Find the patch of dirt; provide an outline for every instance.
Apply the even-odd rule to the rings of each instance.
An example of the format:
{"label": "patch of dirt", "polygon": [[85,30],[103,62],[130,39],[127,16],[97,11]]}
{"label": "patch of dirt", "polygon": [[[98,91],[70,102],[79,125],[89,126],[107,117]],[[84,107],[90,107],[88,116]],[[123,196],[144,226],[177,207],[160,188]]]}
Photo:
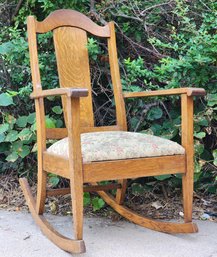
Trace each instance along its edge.
{"label": "patch of dirt", "polygon": [[[149,191],[137,196],[133,196],[129,189],[126,195],[125,201],[128,207],[140,214],[154,219],[169,220],[174,219],[178,221],[183,221],[183,213],[181,193],[180,189],[168,196],[164,194],[157,194]],[[8,175],[0,175],[0,209],[11,211],[27,211],[28,209],[23,194],[19,185],[18,178],[12,174]],[[217,195],[203,195],[194,193],[193,219],[204,219],[217,222]],[[70,195],[64,195],[62,196],[53,196],[48,198],[46,202],[46,212],[61,215],[71,215],[71,200]],[[85,215],[89,217],[99,216],[104,217],[108,217],[114,221],[119,221],[122,217],[110,208],[107,206],[100,210],[101,211],[93,212],[92,206],[85,207]],[[33,192],[36,192],[36,185],[31,186]]]}

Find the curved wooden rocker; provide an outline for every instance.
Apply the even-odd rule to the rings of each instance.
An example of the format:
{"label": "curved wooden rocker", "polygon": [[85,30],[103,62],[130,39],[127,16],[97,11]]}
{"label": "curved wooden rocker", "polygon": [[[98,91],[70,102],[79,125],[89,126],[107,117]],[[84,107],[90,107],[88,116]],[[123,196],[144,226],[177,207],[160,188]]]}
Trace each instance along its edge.
{"label": "curved wooden rocker", "polygon": [[[192,221],[193,181],[194,164],[193,133],[193,96],[203,96],[206,92],[202,89],[188,88],[128,93],[122,91],[117,54],[114,23],[110,21],[105,27],[100,27],[82,14],[71,10],[60,10],[52,13],[48,18],[41,22],[36,21],[33,16],[29,16],[27,21],[30,58],[33,86],[33,92],[30,97],[35,100],[37,132],[38,160],[38,180],[36,201],[33,197],[26,179],[21,178],[20,183],[32,215],[44,234],[55,244],[67,252],[80,253],[86,251],[83,239],[83,191],[97,191],[102,198],[113,208],[124,217],[137,224],[155,230],[168,233],[192,233],[197,232],[197,226]],[[114,132],[127,134],[127,125],[124,99],[134,97],[163,96],[166,95],[181,95],[182,131],[182,149],[182,153],[166,154],[162,156],[150,155],[144,155],[140,158],[133,156],[129,158],[123,156],[121,158],[97,160],[93,159],[86,162],[82,152],[81,136],[86,135],[90,132]],[[166,174],[178,174],[182,174],[183,190],[184,224],[180,224],[156,221],[140,216],[123,206],[124,198],[127,185],[127,179],[148,176],[154,176]],[[92,102],[90,74],[87,46],[87,32],[107,39],[110,69],[116,107],[116,125],[110,126],[95,127]],[[74,239],[67,238],[58,233],[43,216],[46,197],[53,195],[58,195],[71,193],[74,233]],[[60,88],[56,89],[42,90],[37,49],[37,33],[45,33],[53,30],[53,36],[60,84]],[[62,100],[66,128],[60,128],[46,129],[45,122],[44,98],[50,96],[61,96]],[[70,179],[70,188],[49,190],[46,186],[48,172]],[[68,136],[67,153],[63,154],[62,146],[59,154],[50,152],[46,145],[46,139],[62,139]],[[96,185],[97,181],[118,180],[118,184],[110,185]],[[116,197],[115,199],[104,191],[117,189]],[[91,133],[98,137],[100,133]],[[91,184],[91,186],[84,186],[84,184]]]}
{"label": "curved wooden rocker", "polygon": [[173,234],[182,233],[194,233],[198,232],[198,228],[196,224],[189,222],[191,223],[182,223],[164,222],[155,220],[141,216],[136,213],[128,208],[121,205],[116,202],[113,196],[108,193],[99,190],[98,194],[103,198],[105,202],[109,205],[117,212],[122,216],[128,220],[136,224],[146,228],[161,232],[169,233]]}
{"label": "curved wooden rocker", "polygon": [[36,203],[27,180],[24,178],[20,178],[19,181],[22,189],[30,211],[35,221],[40,228],[44,235],[49,239],[55,244],[62,249],[69,252],[78,253],[85,252],[85,245],[83,240],[75,240],[65,237],[55,230],[43,215],[38,215],[38,214],[36,210]]}

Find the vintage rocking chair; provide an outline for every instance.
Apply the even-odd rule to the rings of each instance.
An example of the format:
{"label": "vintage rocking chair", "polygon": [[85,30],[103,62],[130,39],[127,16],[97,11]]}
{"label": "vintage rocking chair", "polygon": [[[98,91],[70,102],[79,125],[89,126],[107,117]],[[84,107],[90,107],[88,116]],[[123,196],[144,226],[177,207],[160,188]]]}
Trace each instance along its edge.
{"label": "vintage rocking chair", "polygon": [[[28,35],[33,85],[34,90],[30,97],[35,100],[37,128],[38,162],[38,175],[37,196],[35,201],[26,178],[21,178],[20,183],[32,216],[44,234],[55,244],[66,251],[74,253],[85,252],[85,245],[83,239],[83,192],[90,191],[97,191],[104,201],[125,218],[137,224],[153,230],[169,233],[193,233],[198,231],[196,224],[192,223],[193,178],[194,168],[193,129],[193,96],[205,96],[205,89],[189,88],[183,88],[167,90],[126,93],[122,92],[117,55],[114,22],[110,22],[102,28],[81,13],[71,10],[59,10],[52,13],[43,21],[38,23],[33,16],[28,16]],[[157,221],[143,217],[123,206],[124,199],[128,178],[134,178],[167,174],[182,174],[183,188],[184,224]],[[127,131],[124,98],[160,96],[167,95],[181,95],[182,133],[182,145],[162,138]],[[90,76],[87,43],[87,32],[98,37],[107,38],[109,58],[116,110],[116,125],[110,126],[95,127],[93,113]],[[42,90],[39,69],[36,33],[45,33],[53,30],[53,34],[60,85],[59,89]],[[46,196],[58,195],[71,193],[74,231],[74,239],[67,238],[56,231],[48,222],[43,215]],[[45,129],[44,97],[57,96],[62,96],[66,128]],[[70,180],[70,188],[47,190],[46,185],[48,171]],[[46,150],[46,139],[61,139],[52,145]],[[117,184],[100,185],[96,183],[108,180],[117,180]],[[117,189],[115,198],[105,191]]]}

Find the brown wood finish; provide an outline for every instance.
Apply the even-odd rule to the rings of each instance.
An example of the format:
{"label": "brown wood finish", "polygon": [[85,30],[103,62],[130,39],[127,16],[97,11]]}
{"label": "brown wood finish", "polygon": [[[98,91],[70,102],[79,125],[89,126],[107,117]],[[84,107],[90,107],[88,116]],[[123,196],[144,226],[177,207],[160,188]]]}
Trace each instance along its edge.
{"label": "brown wood finish", "polygon": [[[83,192],[89,192],[106,191],[115,189],[119,189],[121,188],[121,184],[108,184],[106,185],[102,185],[84,186],[83,188]],[[60,189],[51,189],[47,190],[46,195],[47,196],[52,196],[63,195],[70,194],[70,188],[62,188]]]}
{"label": "brown wood finish", "polygon": [[88,32],[96,36],[101,37],[106,37],[104,38],[110,37],[110,31],[108,25],[106,25],[103,27],[99,26],[96,24],[94,22],[84,15],[76,11],[72,10],[57,10],[50,14],[44,21],[40,22],[36,21],[36,32],[39,33],[45,33],[60,27],[76,27]]}
{"label": "brown wood finish", "polygon": [[114,22],[110,22],[109,25],[111,35],[108,39],[108,45],[109,61],[111,73],[111,75],[113,87],[114,96],[116,108],[116,120],[118,127],[119,125],[120,130],[127,130],[126,113],[124,100],[122,94],[122,87],[120,78],[120,74],[118,62],[117,52],[115,31]]}
{"label": "brown wood finish", "polygon": [[[46,195],[45,191],[46,189],[46,182],[47,176],[46,172],[42,168],[42,162],[43,158],[42,154],[46,147],[46,139],[45,120],[44,103],[42,98],[40,99],[35,99],[36,120],[37,134],[37,142],[38,150],[37,154],[38,160],[38,174],[37,179],[38,177],[37,191],[36,210],[38,214],[42,214],[44,210],[44,207]],[[28,39],[30,54],[30,62],[32,74],[33,90],[36,91],[41,91],[41,82],[39,69],[38,58],[37,47],[35,27],[35,21],[33,17],[28,17],[27,23],[28,31]]]}
{"label": "brown wood finish", "polygon": [[[25,179],[20,179],[21,186],[33,217],[46,236],[59,247],[73,253],[85,252],[85,248],[83,240],[83,192],[95,190],[112,207],[123,216],[131,221],[142,226],[159,231],[170,233],[193,233],[198,231],[196,225],[191,223],[192,213],[194,156],[193,145],[193,96],[205,96],[205,90],[196,88],[184,88],[155,91],[135,92],[123,93],[122,91],[118,61],[116,44],[114,23],[112,22],[103,27],[98,26],[85,16],[75,11],[69,10],[60,10],[54,12],[42,22],[36,21],[33,16],[28,17],[28,35],[33,86],[33,92],[31,96],[35,101],[37,128],[38,158],[38,181],[36,203],[31,193],[28,183]],[[84,163],[82,161],[80,134],[89,132],[127,130],[126,115],[124,98],[155,96],[164,96],[167,95],[181,95],[182,103],[182,144],[186,151],[185,155],[163,156],[158,157]],[[181,224],[155,221],[141,216],[122,206],[126,190],[128,178],[136,178],[146,176],[151,176],[183,173],[183,199],[185,223]],[[116,126],[111,126],[94,127],[89,64],[87,46],[87,31],[97,36],[107,38],[109,58],[116,110]],[[66,238],[56,232],[41,214],[44,210],[45,200],[47,196],[62,194],[70,193],[72,198],[74,229],[74,240]],[[38,61],[36,33],[43,33],[53,30],[59,78],[61,89],[42,90]],[[44,97],[59,95],[64,99],[64,112],[67,128],[55,129],[45,129]],[[69,136],[69,159],[50,154],[46,150],[46,138],[60,139]],[[70,179],[70,189],[61,189],[50,191],[46,189],[47,171],[66,178]],[[95,183],[107,180],[118,180],[118,185],[99,186]],[[110,189],[117,188],[117,193],[115,199],[105,192]],[[90,187],[83,188],[84,183],[94,184]]]}
{"label": "brown wood finish", "polygon": [[49,239],[56,245],[62,249],[66,251],[76,253],[80,253],[85,252],[85,245],[83,240],[75,240],[67,238],[62,235],[51,226],[51,224],[47,221],[43,215],[39,215],[36,211],[36,205],[35,200],[31,192],[30,186],[25,178],[20,178],[19,181],[24,194],[26,200],[30,211],[35,221],[38,225],[45,236]]}
{"label": "brown wood finish", "polygon": [[102,191],[98,192],[98,194],[103,198],[105,202],[109,205],[122,216],[136,224],[137,224],[146,228],[152,229],[157,231],[162,232],[174,234],[181,233],[193,233],[198,232],[198,229],[196,224],[192,223],[181,223],[163,222],[147,218],[137,214],[128,208],[121,205],[117,203],[113,197],[109,194]]}
{"label": "brown wood finish", "polygon": [[123,204],[124,200],[127,187],[127,179],[120,179],[122,180],[118,180],[118,183],[122,184],[120,185],[122,186],[118,189],[117,189],[115,201],[119,204]]}
{"label": "brown wood finish", "polygon": [[176,95],[180,95],[184,94],[188,96],[204,96],[206,95],[206,91],[204,89],[200,88],[178,88],[176,89],[161,90],[151,91],[133,92],[127,92],[123,94],[124,98],[144,97],[157,96],[161,96]]}
{"label": "brown wood finish", "polygon": [[54,88],[56,89],[42,90],[37,90],[37,91],[30,94],[30,98],[35,99],[42,98],[50,96],[61,96],[63,95],[71,97],[84,97],[88,96],[88,89],[82,88]]}
{"label": "brown wood finish", "polygon": [[[54,128],[50,129],[46,129],[46,138],[51,139],[61,139],[68,136],[68,130],[65,128]],[[110,131],[118,131],[121,129],[117,126],[101,126],[99,127],[81,127],[80,129],[81,133],[95,132]]]}
{"label": "brown wood finish", "polygon": [[[96,182],[105,180],[109,180],[133,178],[149,176],[161,175],[166,174],[174,174],[185,173],[185,155],[175,155],[173,156],[168,156],[148,158],[143,158],[123,160],[94,162],[90,163],[83,163],[83,183]],[[43,168],[47,171],[64,177],[69,178],[69,167],[68,160],[55,155],[44,152],[43,164]]]}
{"label": "brown wood finish", "polygon": [[186,172],[183,176],[182,180],[183,192],[183,200],[184,214],[185,222],[191,222],[192,220],[193,196],[193,191],[194,169],[194,151],[193,130],[193,97],[189,97],[186,95],[182,95],[181,101],[182,133],[182,144],[186,151]]}
{"label": "brown wood finish", "polygon": [[[58,71],[60,86],[63,88],[67,87],[76,88],[86,88],[89,92],[89,96],[81,99],[81,108],[80,106],[81,114],[80,113],[81,120],[81,126],[88,127],[93,127],[94,125],[91,88],[89,63],[87,47],[87,34],[85,31],[78,28],[66,27],[62,27],[54,30],[54,41],[57,63]],[[67,124],[66,102],[66,98],[62,97],[63,106],[64,110],[65,123]]]}
{"label": "brown wood finish", "polygon": [[69,149],[69,172],[71,192],[72,204],[72,209],[74,224],[73,222],[74,230],[74,235],[76,240],[81,240],[83,237],[83,185],[82,162],[81,150],[80,131],[80,98],[75,98],[67,97],[67,115],[68,127]]}

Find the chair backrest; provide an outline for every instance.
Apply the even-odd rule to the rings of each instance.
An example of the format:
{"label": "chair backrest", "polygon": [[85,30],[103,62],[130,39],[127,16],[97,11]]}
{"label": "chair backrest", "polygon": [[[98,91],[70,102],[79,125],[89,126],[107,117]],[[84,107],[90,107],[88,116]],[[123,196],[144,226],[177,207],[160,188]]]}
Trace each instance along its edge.
{"label": "chair backrest", "polygon": [[[116,126],[102,127],[102,130],[126,130],[126,117],[123,97],[118,64],[116,44],[114,24],[112,21],[103,27],[99,26],[84,15],[74,10],[57,10],[49,15],[46,19],[39,23],[33,16],[29,16],[27,21],[31,68],[32,72],[33,88],[34,91],[42,90],[38,61],[37,46],[37,41],[36,34],[53,31],[53,36],[56,56],[60,87],[83,88],[87,88],[89,92],[89,96],[81,99],[81,131],[95,131],[91,89],[90,72],[87,45],[87,32],[99,37],[107,38],[109,59],[116,109]],[[64,97],[62,99],[66,124],[66,111]],[[100,128],[95,130],[100,130]]]}

